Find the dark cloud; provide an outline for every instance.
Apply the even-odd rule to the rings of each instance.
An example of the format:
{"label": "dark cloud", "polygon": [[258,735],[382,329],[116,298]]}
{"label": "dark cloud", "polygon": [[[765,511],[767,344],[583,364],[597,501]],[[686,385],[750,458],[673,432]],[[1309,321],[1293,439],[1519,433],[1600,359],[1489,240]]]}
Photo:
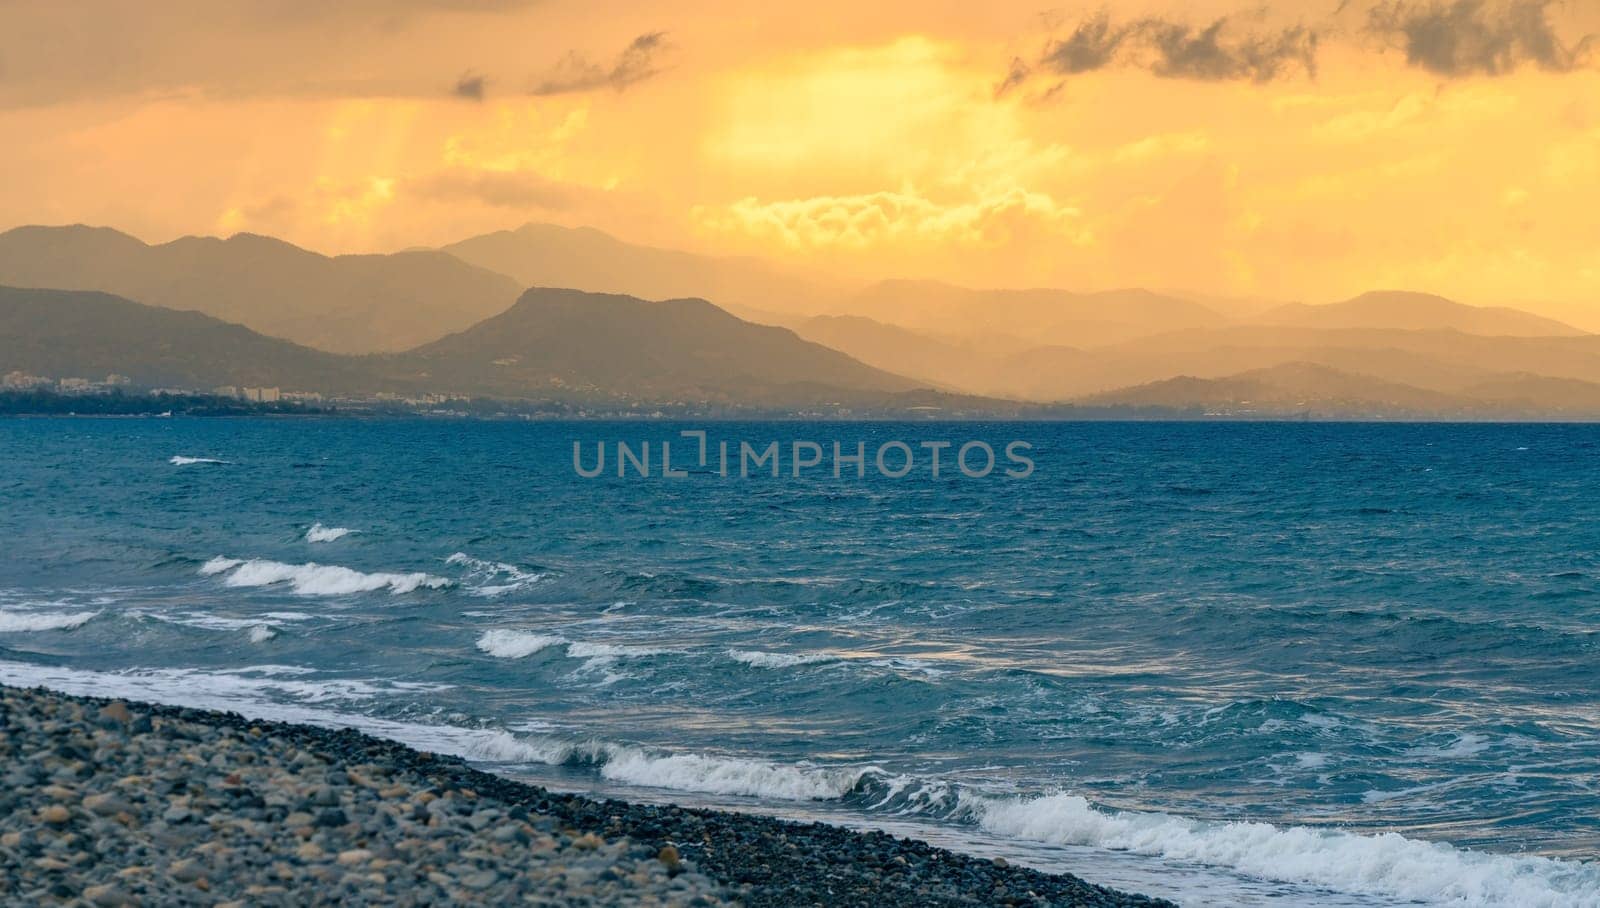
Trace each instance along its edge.
{"label": "dark cloud", "polygon": [[1041,63],[1055,73],[1069,75],[1101,69],[1113,62],[1119,50],[1144,27],[1144,23],[1136,22],[1119,26],[1114,26],[1108,14],[1103,12],[1080,24],[1069,38],[1053,43],[1044,53]]}
{"label": "dark cloud", "polygon": [[665,40],[666,33],[658,31],[639,35],[619,54],[609,67],[596,63],[576,51],[570,53],[532,90],[535,95],[552,95],[608,88],[620,91],[659,73],[658,58],[667,48]]}
{"label": "dark cloud", "polygon": [[1339,23],[1348,8],[1367,9],[1364,30],[1404,50],[1409,64],[1443,76],[1501,75],[1528,63],[1553,72],[1568,72],[1589,63],[1600,37],[1588,34],[1571,43],[1564,41],[1550,15],[1561,0],[1381,0],[1374,6],[1356,5],[1360,0],[1342,0],[1330,17],[1316,26],[1303,25],[1255,32],[1235,27],[1227,16],[1202,26],[1155,17],[1116,22],[1105,11],[1082,20],[1066,38],[1051,41],[1034,63],[1016,58],[995,93],[1005,95],[1037,75],[1072,76],[1120,65],[1141,68],[1159,77],[1190,80],[1268,82],[1294,72],[1317,73],[1319,47],[1324,34],[1353,36],[1349,22]]}
{"label": "dark cloud", "polygon": [[463,74],[457,81],[451,92],[455,97],[476,102],[482,101],[485,97],[486,81],[484,76],[469,72]]}
{"label": "dark cloud", "polygon": [[1220,19],[1205,28],[1197,30],[1187,25],[1151,22],[1146,27],[1150,43],[1159,51],[1151,68],[1159,76],[1210,81],[1245,80],[1269,82],[1288,69],[1300,69],[1315,76],[1318,33],[1305,27],[1295,27],[1268,34],[1248,34],[1232,41],[1225,37],[1226,19]]}
{"label": "dark cloud", "polygon": [[1034,66],[1017,59],[996,92],[1001,95],[1021,84],[1037,71],[1067,77],[1122,64],[1144,68],[1159,77],[1208,81],[1269,81],[1297,68],[1315,76],[1319,33],[1303,25],[1259,34],[1231,28],[1228,18],[1220,18],[1203,27],[1151,17],[1117,24],[1104,12],[1082,21],[1067,38],[1051,42]]}
{"label": "dark cloud", "polygon": [[1368,28],[1403,48],[1410,64],[1444,76],[1501,75],[1529,63],[1549,71],[1568,72],[1584,64],[1596,39],[1594,35],[1585,35],[1571,46],[1563,41],[1549,17],[1552,0],[1511,0],[1493,4],[1480,0],[1455,0],[1451,2],[1409,3],[1393,0],[1370,9]]}

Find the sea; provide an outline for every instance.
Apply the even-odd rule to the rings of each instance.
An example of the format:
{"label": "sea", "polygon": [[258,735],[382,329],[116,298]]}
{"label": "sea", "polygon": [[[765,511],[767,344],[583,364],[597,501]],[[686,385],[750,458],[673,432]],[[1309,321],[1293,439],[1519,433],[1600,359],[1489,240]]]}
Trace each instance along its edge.
{"label": "sea", "polygon": [[[237,711],[254,717],[358,728],[555,788],[880,829],[1194,905],[1600,906],[1600,426],[1534,424],[551,421],[259,417],[0,420],[0,683]],[[778,456],[743,470],[742,455],[775,446]]]}

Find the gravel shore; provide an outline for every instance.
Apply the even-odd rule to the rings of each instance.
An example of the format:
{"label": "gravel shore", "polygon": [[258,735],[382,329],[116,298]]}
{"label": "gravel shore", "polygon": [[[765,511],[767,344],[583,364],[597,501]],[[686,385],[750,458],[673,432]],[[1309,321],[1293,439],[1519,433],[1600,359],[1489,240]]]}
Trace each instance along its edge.
{"label": "gravel shore", "polygon": [[0,899],[4,904],[141,905],[423,905],[499,903],[545,905],[957,906],[998,905],[1151,906],[1171,903],[1097,887],[1070,875],[1053,875],[952,853],[914,840],[734,813],[636,804],[555,793],[353,731],[247,720],[239,715],[78,697],[51,692],[0,687]]}

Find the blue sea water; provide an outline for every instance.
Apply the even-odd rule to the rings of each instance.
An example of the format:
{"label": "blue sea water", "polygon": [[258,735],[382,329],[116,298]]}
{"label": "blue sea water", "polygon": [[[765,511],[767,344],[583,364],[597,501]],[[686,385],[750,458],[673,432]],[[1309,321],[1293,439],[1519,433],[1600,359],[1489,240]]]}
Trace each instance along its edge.
{"label": "blue sea water", "polygon": [[[261,717],[353,725],[560,787],[872,826],[1199,904],[1600,905],[1600,427],[1544,425],[490,422],[312,419],[47,420],[0,421],[0,682],[232,709]],[[579,477],[571,445],[671,440],[678,458],[692,427],[729,441],[857,444],[1027,440],[1037,470],[1025,480],[915,470],[903,478],[835,476],[826,465],[784,476]]]}

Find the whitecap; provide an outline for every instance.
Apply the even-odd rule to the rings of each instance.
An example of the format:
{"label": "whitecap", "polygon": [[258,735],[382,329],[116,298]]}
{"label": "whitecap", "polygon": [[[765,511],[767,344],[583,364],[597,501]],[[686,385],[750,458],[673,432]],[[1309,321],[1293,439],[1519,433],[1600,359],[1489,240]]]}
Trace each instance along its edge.
{"label": "whitecap", "polygon": [[463,567],[465,571],[465,577],[475,582],[464,584],[470,594],[487,597],[495,597],[520,590],[544,580],[547,575],[542,572],[528,572],[510,564],[479,559],[457,551],[446,559],[446,563]]}
{"label": "whitecap", "polygon": [[305,532],[305,541],[309,543],[326,543],[335,541],[356,531],[349,528],[341,527],[327,527],[319,522],[314,524]]}
{"label": "whitecap", "polygon": [[231,462],[219,459],[203,457],[196,457],[180,455],[176,455],[169,459],[169,463],[176,466],[201,465],[229,465]]}
{"label": "whitecap", "polygon": [[497,629],[484,632],[478,640],[476,645],[478,649],[494,657],[510,659],[524,658],[539,652],[551,646],[562,644],[566,642],[564,638],[558,636],[506,629]]}
{"label": "whitecap", "polygon": [[736,795],[795,801],[829,800],[843,798],[873,768],[808,766],[694,753],[654,754],[639,748],[623,747],[611,752],[599,770],[603,778],[642,786],[723,795]]}
{"label": "whitecap", "polygon": [[442,588],[451,585],[449,580],[420,572],[404,573],[377,572],[367,573],[340,566],[319,564],[314,562],[296,565],[261,559],[242,560],[218,557],[211,559],[199,570],[202,575],[228,574],[223,582],[229,587],[260,587],[286,583],[298,595],[316,596],[346,595],[387,589],[394,594],[410,593],[420,588]]}
{"label": "whitecap", "polygon": [[276,637],[278,633],[275,629],[268,625],[264,624],[258,624],[250,629],[249,634],[249,639],[251,643],[257,644],[266,642]]}
{"label": "whitecap", "polygon": [[794,667],[807,664],[835,661],[837,657],[826,653],[814,653],[796,654],[730,649],[726,653],[729,658],[753,667],[774,669]]}
{"label": "whitecap", "polygon": [[100,612],[51,613],[35,612],[0,611],[0,633],[36,632],[54,630],[70,630],[82,626],[100,614]]}

